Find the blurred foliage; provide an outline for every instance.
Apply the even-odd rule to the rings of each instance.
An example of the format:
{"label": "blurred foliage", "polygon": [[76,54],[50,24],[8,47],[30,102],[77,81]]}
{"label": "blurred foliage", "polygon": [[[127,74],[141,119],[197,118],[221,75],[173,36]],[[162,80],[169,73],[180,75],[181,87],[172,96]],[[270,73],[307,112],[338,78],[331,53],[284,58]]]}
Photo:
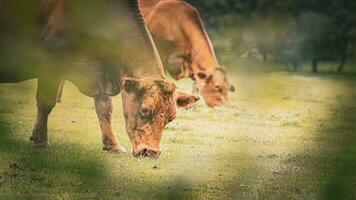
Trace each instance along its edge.
{"label": "blurred foliage", "polygon": [[[148,71],[157,71],[155,59],[151,46],[143,35],[138,34],[144,26],[139,28],[136,23],[137,19],[133,14],[127,1],[79,0],[73,1],[29,0],[25,2],[21,0],[0,0],[0,82],[14,82],[33,78],[46,73],[56,76],[61,76],[75,83],[78,87],[83,88],[87,85],[96,85],[98,80],[104,79],[107,73],[116,72],[120,70],[135,71],[135,67],[144,69]],[[136,56],[139,50],[140,55]]]}
{"label": "blurred foliage", "polygon": [[186,0],[198,9],[208,28],[213,29],[229,37],[232,49],[239,51],[243,55],[247,57],[253,56],[259,57],[263,60],[271,60],[285,62],[291,64],[294,70],[297,70],[301,62],[307,61],[312,63],[313,71],[317,72],[317,66],[319,61],[335,61],[339,62],[338,72],[342,71],[346,61],[352,60],[356,54],[356,11],[356,1],[350,0],[312,0],[308,1],[294,0],[195,0]]}
{"label": "blurred foliage", "polygon": [[[220,57],[227,56],[226,51],[233,52],[234,56],[253,57],[260,59],[286,63],[294,70],[298,70],[303,63],[311,63],[314,72],[318,71],[318,63],[326,61],[338,63],[338,72],[343,71],[345,63],[355,61],[356,50],[356,0],[313,0],[307,1],[295,0],[185,0],[198,9],[210,33],[215,39],[214,43]],[[100,11],[102,6],[97,6],[98,1],[85,2],[81,1],[72,2],[69,7],[71,15],[67,16],[75,29],[86,33],[87,39],[75,39],[70,47],[79,53],[81,48],[103,57],[107,57],[114,52],[111,42],[114,35],[123,35],[126,39],[128,34],[113,34],[120,25],[112,20],[104,20],[110,18]],[[0,0],[0,31],[1,43],[0,50],[2,58],[8,58],[10,53],[14,56],[12,44],[23,44],[14,51],[31,52],[30,58],[33,53],[27,49],[33,45],[33,39],[40,29],[38,19],[34,16],[39,14],[39,0],[30,0],[25,2],[18,0],[14,1]],[[14,14],[8,9],[9,6],[23,14]],[[25,58],[24,62],[37,63],[34,59]],[[92,45],[96,39],[103,46],[99,47]],[[32,22],[30,19],[38,20]],[[89,48],[90,44],[94,48]],[[96,28],[91,30],[92,26]]]}

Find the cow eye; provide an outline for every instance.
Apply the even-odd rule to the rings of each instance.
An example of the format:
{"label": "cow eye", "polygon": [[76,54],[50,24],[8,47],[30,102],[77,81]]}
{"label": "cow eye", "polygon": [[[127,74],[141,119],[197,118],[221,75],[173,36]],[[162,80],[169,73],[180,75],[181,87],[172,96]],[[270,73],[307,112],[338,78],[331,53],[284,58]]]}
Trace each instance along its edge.
{"label": "cow eye", "polygon": [[222,90],[222,87],[218,85],[215,85],[214,87],[214,91],[219,92],[223,91]]}
{"label": "cow eye", "polygon": [[144,107],[140,109],[140,117],[145,120],[148,120],[152,118],[153,116],[153,111],[151,109]]}

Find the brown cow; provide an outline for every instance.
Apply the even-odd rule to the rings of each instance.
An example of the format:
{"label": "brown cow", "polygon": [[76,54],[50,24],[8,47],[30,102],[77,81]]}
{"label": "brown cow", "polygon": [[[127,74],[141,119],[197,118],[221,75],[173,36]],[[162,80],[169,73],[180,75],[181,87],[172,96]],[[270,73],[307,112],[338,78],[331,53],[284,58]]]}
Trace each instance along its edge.
{"label": "brown cow", "polygon": [[[37,116],[31,139],[36,146],[48,147],[47,125],[48,117],[56,103],[57,90],[62,80],[68,80],[74,83],[84,95],[94,97],[96,110],[100,123],[105,150],[112,151],[125,152],[124,148],[120,145],[111,127],[111,100],[108,96],[116,95],[121,92],[127,132],[133,145],[133,155],[140,156],[158,157],[160,153],[160,140],[164,126],[175,118],[176,106],[185,106],[199,99],[195,96],[176,93],[174,84],[165,80],[161,63],[141,15],[136,0],[100,0],[88,2],[83,0],[70,1],[58,0],[29,0],[25,2],[30,5],[27,10],[17,2],[9,1],[0,1],[0,83],[17,82],[38,77],[37,102],[38,107]],[[38,46],[30,45],[38,33]],[[37,23],[37,19],[42,19],[41,23]],[[135,54],[139,48],[141,54]]]}
{"label": "brown cow", "polygon": [[226,72],[220,67],[216,58],[215,53],[210,40],[206,32],[200,16],[197,10],[186,2],[178,0],[139,0],[139,4],[145,20],[154,40],[164,64],[164,66],[176,80],[180,79],[184,77],[189,77],[193,79],[200,93],[209,107],[218,106],[228,102],[228,91],[234,91],[234,87],[227,80]]}
{"label": "brown cow", "polygon": [[[186,2],[178,0],[139,0],[140,7],[146,21],[149,29],[154,38],[160,54],[164,61],[164,65],[174,79],[178,80],[185,77],[189,77],[193,79],[197,88],[207,104],[210,107],[222,105],[228,101],[228,91],[235,91],[234,87],[228,82],[225,70],[219,67],[211,42],[206,32],[198,11]],[[60,88],[58,96],[58,101],[60,101],[62,90]]]}

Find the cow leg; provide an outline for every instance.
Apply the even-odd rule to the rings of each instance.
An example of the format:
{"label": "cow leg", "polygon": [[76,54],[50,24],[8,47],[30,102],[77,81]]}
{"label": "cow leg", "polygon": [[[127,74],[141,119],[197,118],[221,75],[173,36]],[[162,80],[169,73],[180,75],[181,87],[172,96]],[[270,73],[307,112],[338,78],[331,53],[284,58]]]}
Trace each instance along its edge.
{"label": "cow leg", "polygon": [[34,147],[43,147],[45,148],[49,146],[47,133],[47,129],[48,117],[54,107],[56,103],[57,90],[60,84],[60,80],[54,79],[46,78],[45,79],[39,78],[38,81],[37,96],[36,94],[37,104],[37,115],[35,124],[33,130],[31,139],[34,143]]}
{"label": "cow leg", "polygon": [[59,103],[60,103],[62,99],[63,89],[65,81],[66,80],[62,80],[60,83],[60,85],[57,92],[56,102]]}
{"label": "cow leg", "polygon": [[104,95],[100,95],[95,97],[94,98],[95,106],[101,129],[103,145],[103,150],[105,150],[114,153],[126,153],[126,149],[119,143],[117,138],[114,132],[111,124],[112,118],[112,112],[113,110],[111,97]]}

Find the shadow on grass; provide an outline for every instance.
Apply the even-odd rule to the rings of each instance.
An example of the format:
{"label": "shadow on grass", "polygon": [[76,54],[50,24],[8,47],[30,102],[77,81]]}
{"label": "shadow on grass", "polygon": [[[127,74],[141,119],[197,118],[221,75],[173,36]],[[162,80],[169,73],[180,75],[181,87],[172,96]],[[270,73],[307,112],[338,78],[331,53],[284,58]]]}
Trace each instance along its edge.
{"label": "shadow on grass", "polygon": [[[342,103],[338,102],[338,104],[329,105],[328,115],[327,119],[320,121],[315,120],[315,129],[309,131],[312,136],[308,139],[311,139],[311,147],[308,146],[296,153],[289,154],[286,159],[280,161],[280,165],[282,166],[282,170],[270,178],[265,180],[262,186],[261,198],[271,198],[272,195],[274,198],[301,199],[356,199],[356,129],[355,125],[356,117],[356,103]],[[354,94],[350,87],[349,94]]]}
{"label": "shadow on grass", "polygon": [[[333,163],[332,168],[324,169],[323,173],[327,175],[326,179],[326,183],[322,188],[322,197],[325,199],[356,199],[356,130],[355,126],[356,116],[356,102],[352,105],[337,105],[332,108],[332,117],[329,121],[330,125],[323,128],[319,131],[323,136],[325,140],[337,146],[329,155],[332,160],[326,161]],[[324,149],[328,149],[327,145]],[[321,156],[324,152],[320,152]]]}
{"label": "shadow on grass", "polygon": [[47,150],[41,149],[36,149],[32,148],[30,143],[16,138],[14,132],[17,130],[11,122],[0,118],[0,189],[2,198],[9,199],[46,199],[51,198],[60,199],[62,198],[67,199],[73,197],[95,197],[100,196],[100,191],[95,190],[97,186],[105,177],[105,164],[100,162],[98,158],[80,152],[86,152],[83,148],[70,144],[55,149],[51,148]]}

